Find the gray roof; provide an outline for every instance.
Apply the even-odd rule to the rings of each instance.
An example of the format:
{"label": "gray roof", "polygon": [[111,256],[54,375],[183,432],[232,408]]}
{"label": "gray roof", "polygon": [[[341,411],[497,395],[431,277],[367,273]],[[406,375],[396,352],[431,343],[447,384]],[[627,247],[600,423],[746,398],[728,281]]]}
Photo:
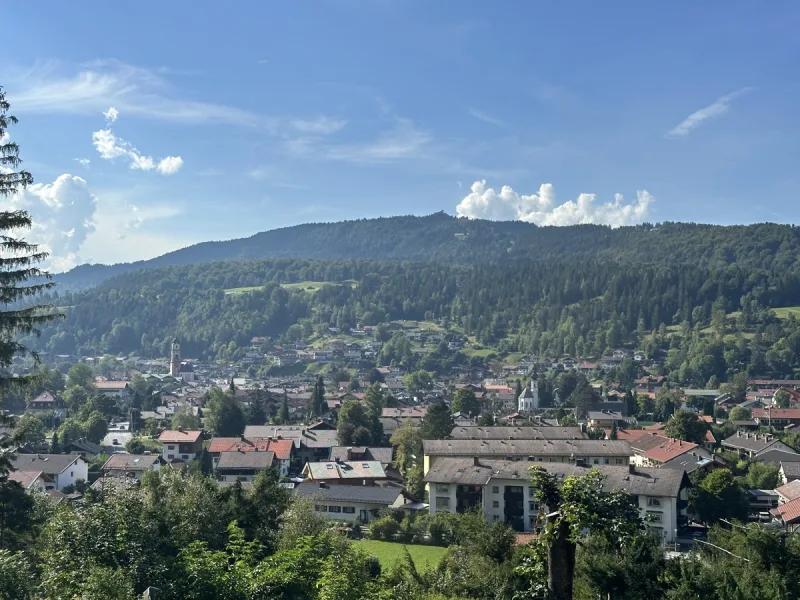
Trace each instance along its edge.
{"label": "gray roof", "polygon": [[22,471],[40,471],[49,475],[56,475],[61,473],[79,459],[84,460],[80,455],[46,454],[18,454],[12,461],[14,469]]}
{"label": "gray roof", "polygon": [[800,461],[800,455],[790,450],[782,449],[769,449],[762,452],[753,459],[758,462],[771,463],[788,463]]}
{"label": "gray roof", "polygon": [[398,496],[402,494],[402,489],[393,487],[338,485],[326,485],[322,487],[315,483],[300,483],[295,488],[295,493],[301,496],[310,497],[318,496],[325,502],[360,502],[368,504],[377,504],[389,506],[395,502]]}
{"label": "gray roof", "polygon": [[774,436],[758,434],[744,434],[738,432],[722,441],[722,445],[733,448],[746,450],[754,452],[760,452],[781,441]]}
{"label": "gray roof", "polygon": [[251,452],[233,451],[231,452],[221,452],[219,460],[216,466],[216,470],[237,469],[266,469],[272,466],[274,459],[274,452],[269,451],[257,452]]}
{"label": "gray roof", "polygon": [[115,453],[102,465],[102,470],[148,471],[153,469],[153,466],[160,461],[160,455],[142,455]]}
{"label": "gray roof", "polygon": [[579,427],[545,426],[504,427],[500,426],[484,427],[477,426],[455,427],[449,437],[453,439],[469,439],[473,440],[490,439],[529,439],[570,440],[585,439],[585,435]]}
{"label": "gray roof", "polygon": [[[589,472],[591,468],[562,463],[524,463],[513,461],[479,460],[476,466],[474,459],[443,458],[435,462],[423,480],[430,483],[455,483],[463,485],[486,485],[493,480],[529,480],[529,467],[541,467],[561,478],[573,475],[583,475]],[[648,468],[636,468],[632,474],[629,467],[607,466],[593,466],[605,476],[604,490],[624,490],[633,495],[669,497],[677,497],[686,477],[685,471],[678,469]]]}
{"label": "gray roof", "polygon": [[332,461],[340,460],[343,461],[351,460],[349,451],[352,450],[352,454],[363,454],[364,460],[371,461],[377,461],[386,464],[392,463],[393,447],[359,447],[333,446],[331,450],[329,458]]}
{"label": "gray roof", "polygon": [[582,457],[605,456],[632,456],[631,446],[627,441],[613,440],[502,440],[423,440],[423,450],[425,455],[442,456],[489,456],[494,455],[499,457],[516,455],[531,456],[565,456]]}
{"label": "gray roof", "polygon": [[338,435],[336,429],[328,429],[300,426],[256,426],[250,425],[245,428],[244,435],[246,439],[265,438],[274,438],[293,439],[296,446],[304,445],[310,448],[321,448],[338,446]]}
{"label": "gray roof", "polygon": [[[780,464],[784,475],[788,481],[800,479],[800,460],[798,461],[781,461]],[[800,459],[800,454],[797,458]]]}
{"label": "gray roof", "polygon": [[688,452],[683,453],[672,459],[660,464],[661,468],[666,468],[679,469],[691,473],[714,462],[713,458],[709,452],[700,447],[697,447]]}

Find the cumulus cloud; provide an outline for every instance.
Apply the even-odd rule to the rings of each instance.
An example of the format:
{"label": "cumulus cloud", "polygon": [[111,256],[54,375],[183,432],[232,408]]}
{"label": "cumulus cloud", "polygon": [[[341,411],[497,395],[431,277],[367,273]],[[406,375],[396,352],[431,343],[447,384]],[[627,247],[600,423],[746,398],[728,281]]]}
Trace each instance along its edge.
{"label": "cumulus cloud", "polygon": [[159,161],[157,168],[158,172],[165,175],[170,175],[178,172],[183,165],[183,159],[179,156],[169,156]]}
{"label": "cumulus cloud", "polygon": [[101,157],[106,160],[113,160],[118,157],[128,160],[131,169],[149,171],[155,169],[161,174],[168,175],[176,173],[184,165],[181,157],[168,156],[157,163],[151,156],[140,153],[133,145],[114,134],[111,129],[102,129],[92,133],[93,144]]}
{"label": "cumulus cloud", "polygon": [[650,207],[655,200],[647,190],[637,191],[637,198],[633,203],[625,204],[622,194],[615,194],[614,201],[597,203],[596,194],[584,193],[579,195],[577,199],[557,204],[554,185],[548,183],[541,185],[537,193],[529,195],[519,194],[509,186],[503,186],[498,194],[493,188],[487,188],[485,180],[472,183],[470,193],[462,199],[456,208],[457,214],[464,217],[494,220],[519,220],[539,225],[562,226],[580,224],[601,224],[615,227],[640,223],[646,220]]}
{"label": "cumulus cloud", "polygon": [[95,217],[97,206],[97,199],[90,191],[85,180],[80,177],[63,173],[50,184],[36,184],[16,193],[11,199],[11,208],[26,210],[30,213],[33,220],[33,229],[27,232],[15,232],[49,252],[48,266],[56,271],[69,269],[80,262],[79,251],[87,236],[95,230]]}
{"label": "cumulus cloud", "polygon": [[110,106],[107,111],[103,112],[105,118],[108,123],[112,123],[118,119],[119,113],[116,108]]}

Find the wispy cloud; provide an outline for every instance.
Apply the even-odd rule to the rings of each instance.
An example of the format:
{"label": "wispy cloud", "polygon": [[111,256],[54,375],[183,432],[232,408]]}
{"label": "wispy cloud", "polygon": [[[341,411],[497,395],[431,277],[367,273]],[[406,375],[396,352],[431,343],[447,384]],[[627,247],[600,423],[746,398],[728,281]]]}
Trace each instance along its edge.
{"label": "wispy cloud", "polygon": [[500,127],[504,127],[506,123],[501,120],[493,117],[484,112],[479,110],[475,108],[469,107],[468,110],[469,114],[475,118],[490,124]]}
{"label": "wispy cloud", "polygon": [[74,160],[83,167],[85,168],[89,168],[91,162],[90,159],[86,158],[75,158]]}
{"label": "wispy cloud", "polygon": [[711,104],[692,113],[683,121],[667,133],[667,137],[676,137],[685,136],[708,119],[718,117],[728,112],[732,101],[739,96],[755,89],[751,87],[746,87],[721,97]]}
{"label": "wispy cloud", "polygon": [[400,119],[394,127],[374,140],[361,143],[332,145],[324,149],[323,156],[328,159],[361,164],[371,164],[386,163],[413,158],[420,158],[427,146],[432,140],[431,135],[416,128],[410,120]]}
{"label": "wispy cloud", "polygon": [[326,135],[334,133],[344,128],[347,124],[347,120],[332,118],[320,115],[311,119],[293,119],[289,121],[290,126],[302,133],[322,135]]}

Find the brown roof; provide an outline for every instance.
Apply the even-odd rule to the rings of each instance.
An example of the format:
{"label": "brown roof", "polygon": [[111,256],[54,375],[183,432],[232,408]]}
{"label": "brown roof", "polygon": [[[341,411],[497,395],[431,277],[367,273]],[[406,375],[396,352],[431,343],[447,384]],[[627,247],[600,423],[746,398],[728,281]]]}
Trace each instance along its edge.
{"label": "brown roof", "polygon": [[639,438],[630,442],[632,447],[643,456],[649,459],[660,463],[664,463],[698,447],[697,444],[659,435],[651,431],[648,435]]}
{"label": "brown roof", "polygon": [[[633,430],[621,428],[618,428],[617,433],[617,439],[619,440],[632,441],[637,440],[646,435],[650,435],[652,431],[644,430]],[[606,436],[609,440],[612,431],[609,427],[605,429]]]}
{"label": "brown roof", "polygon": [[794,480],[784,485],[779,487],[775,491],[788,502],[796,499],[800,497],[800,480]]}
{"label": "brown roof", "polygon": [[202,432],[198,430],[168,430],[161,433],[159,440],[163,443],[195,443],[201,438]]}
{"label": "brown roof", "polygon": [[217,470],[235,469],[265,469],[271,467],[273,463],[275,455],[273,452],[255,452],[233,451],[231,452],[222,452],[216,467]]}
{"label": "brown roof", "polygon": [[139,455],[119,453],[111,455],[107,461],[102,465],[102,470],[148,471],[152,469],[154,464],[158,462],[160,457],[151,455]]}
{"label": "brown roof", "polygon": [[44,478],[46,476],[40,471],[11,471],[8,475],[8,480],[17,482],[26,490],[40,477]]}
{"label": "brown roof", "polygon": [[129,385],[128,382],[122,381],[98,381],[94,383],[98,390],[121,390],[125,388]]}
{"label": "brown roof", "polygon": [[752,411],[752,417],[762,419],[800,419],[800,408],[787,408],[783,409],[777,408],[773,408],[768,410],[763,408],[754,408]]}

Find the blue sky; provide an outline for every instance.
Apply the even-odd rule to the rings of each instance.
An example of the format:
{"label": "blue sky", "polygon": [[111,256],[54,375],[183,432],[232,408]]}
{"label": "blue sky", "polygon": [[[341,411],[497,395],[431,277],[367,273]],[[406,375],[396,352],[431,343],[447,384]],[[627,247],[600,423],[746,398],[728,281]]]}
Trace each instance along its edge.
{"label": "blue sky", "polygon": [[15,8],[15,27],[7,29],[0,79],[20,123],[11,133],[38,185],[13,201],[31,210],[39,225],[30,237],[50,246],[55,270],[85,261],[116,262],[147,258],[199,241],[230,238],[303,222],[443,211],[472,217],[519,218],[542,224],[597,222],[612,224],[670,220],[734,223],[799,221],[800,114],[796,109],[800,87],[800,5],[794,2],[745,2],[599,3],[331,0],[311,2],[138,2],[100,6],[89,2],[19,3]]}

